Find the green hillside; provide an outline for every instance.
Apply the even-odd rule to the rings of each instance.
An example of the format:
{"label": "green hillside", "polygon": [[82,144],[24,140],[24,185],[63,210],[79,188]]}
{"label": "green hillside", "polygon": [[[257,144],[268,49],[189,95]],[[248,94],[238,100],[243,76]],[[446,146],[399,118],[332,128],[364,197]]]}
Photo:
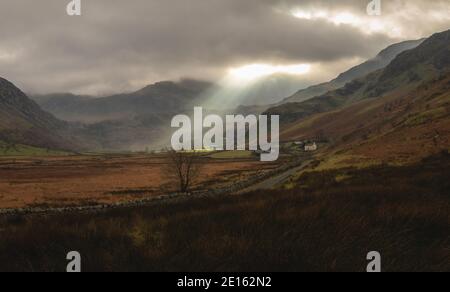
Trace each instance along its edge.
{"label": "green hillside", "polygon": [[13,144],[0,141],[0,157],[9,156],[61,156],[70,155],[74,153],[64,151],[48,149],[35,147],[26,145],[18,144]]}

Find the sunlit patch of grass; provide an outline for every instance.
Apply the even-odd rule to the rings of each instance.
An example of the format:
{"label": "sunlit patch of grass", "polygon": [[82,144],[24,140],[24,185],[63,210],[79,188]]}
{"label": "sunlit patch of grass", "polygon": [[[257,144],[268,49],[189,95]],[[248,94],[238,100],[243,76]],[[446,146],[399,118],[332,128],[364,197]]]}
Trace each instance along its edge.
{"label": "sunlit patch of grass", "polygon": [[352,176],[344,174],[339,174],[335,177],[335,181],[338,183],[345,181],[352,178]]}
{"label": "sunlit patch of grass", "polygon": [[9,145],[6,143],[0,141],[0,156],[64,156],[74,154],[66,151],[55,150],[42,148],[18,144],[16,145]]}
{"label": "sunlit patch of grass", "polygon": [[209,156],[212,158],[215,159],[240,159],[249,158],[253,157],[253,152],[249,151],[223,151],[221,152],[217,152]]}
{"label": "sunlit patch of grass", "polygon": [[295,188],[296,186],[296,184],[292,181],[291,180],[287,182],[281,187],[284,188],[286,190],[291,190]]}
{"label": "sunlit patch of grass", "polygon": [[381,164],[381,162],[375,159],[369,158],[362,156],[346,154],[338,154],[325,158],[318,167],[313,170],[320,171],[343,168],[351,166],[362,169]]}
{"label": "sunlit patch of grass", "polygon": [[435,120],[444,117],[449,114],[448,113],[445,107],[441,107],[433,109],[424,112],[418,113],[412,116],[405,121],[404,125],[409,127],[421,125]]}

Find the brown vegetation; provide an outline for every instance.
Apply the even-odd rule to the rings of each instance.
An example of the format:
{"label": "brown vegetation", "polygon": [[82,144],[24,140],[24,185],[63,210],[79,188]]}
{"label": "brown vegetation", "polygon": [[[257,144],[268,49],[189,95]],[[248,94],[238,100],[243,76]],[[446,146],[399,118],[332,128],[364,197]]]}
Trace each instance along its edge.
{"label": "brown vegetation", "polygon": [[444,74],[431,81],[426,82],[412,90],[394,92],[383,97],[363,101],[335,111],[319,114],[285,127],[281,134],[282,141],[301,140],[309,137],[313,137],[318,130],[331,141],[331,147],[327,149],[328,153],[334,155],[334,153],[361,156],[386,162],[398,162],[405,163],[416,162],[421,159],[428,156],[450,148],[450,74]]}
{"label": "brown vegetation", "polygon": [[110,211],[100,214],[70,214],[41,217],[8,217],[0,220],[0,271],[65,271],[65,256],[68,251],[77,250],[81,252],[84,271],[365,271],[367,252],[374,250],[381,252],[384,271],[450,271],[450,182],[450,158],[447,152],[411,166],[395,167],[381,166],[360,170],[352,168],[322,172],[306,173],[293,182],[294,189],[257,192],[243,195],[185,200],[177,203]]}
{"label": "brown vegetation", "polygon": [[[28,158],[27,157],[5,158],[0,158],[0,208],[12,208],[36,206],[45,207],[69,206],[102,203],[111,203],[152,196],[157,196],[179,191],[178,187],[163,172],[167,165],[167,158],[163,155],[96,155],[94,156],[84,156]],[[229,159],[223,160],[205,159],[206,166],[201,171],[192,187],[196,189],[204,189],[204,183],[209,188],[221,187],[231,184],[236,177],[245,179],[260,171],[269,170],[277,166],[277,164],[261,164],[257,159],[250,158],[248,159]]]}

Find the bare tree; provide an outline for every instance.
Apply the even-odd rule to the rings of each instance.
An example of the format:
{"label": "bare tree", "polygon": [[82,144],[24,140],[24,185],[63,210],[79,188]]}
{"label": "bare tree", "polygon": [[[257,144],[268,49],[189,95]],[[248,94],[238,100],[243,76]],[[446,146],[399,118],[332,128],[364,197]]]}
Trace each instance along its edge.
{"label": "bare tree", "polygon": [[176,151],[172,150],[167,150],[167,156],[166,171],[167,175],[177,182],[178,186],[178,190],[182,193],[189,193],[192,185],[199,173],[203,164],[200,152],[193,151],[193,152]]}

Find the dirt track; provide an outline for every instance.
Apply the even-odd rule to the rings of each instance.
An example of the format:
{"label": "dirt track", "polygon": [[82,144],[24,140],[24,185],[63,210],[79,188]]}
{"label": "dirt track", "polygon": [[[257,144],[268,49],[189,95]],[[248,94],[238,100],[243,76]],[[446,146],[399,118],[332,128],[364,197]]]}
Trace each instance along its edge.
{"label": "dirt track", "polygon": [[257,190],[264,190],[271,189],[287,181],[293,175],[299,171],[304,168],[307,163],[308,162],[305,162],[297,167],[287,170],[287,171],[280,174],[267,179],[248,188],[244,189],[238,193],[240,193],[249,192]]}

